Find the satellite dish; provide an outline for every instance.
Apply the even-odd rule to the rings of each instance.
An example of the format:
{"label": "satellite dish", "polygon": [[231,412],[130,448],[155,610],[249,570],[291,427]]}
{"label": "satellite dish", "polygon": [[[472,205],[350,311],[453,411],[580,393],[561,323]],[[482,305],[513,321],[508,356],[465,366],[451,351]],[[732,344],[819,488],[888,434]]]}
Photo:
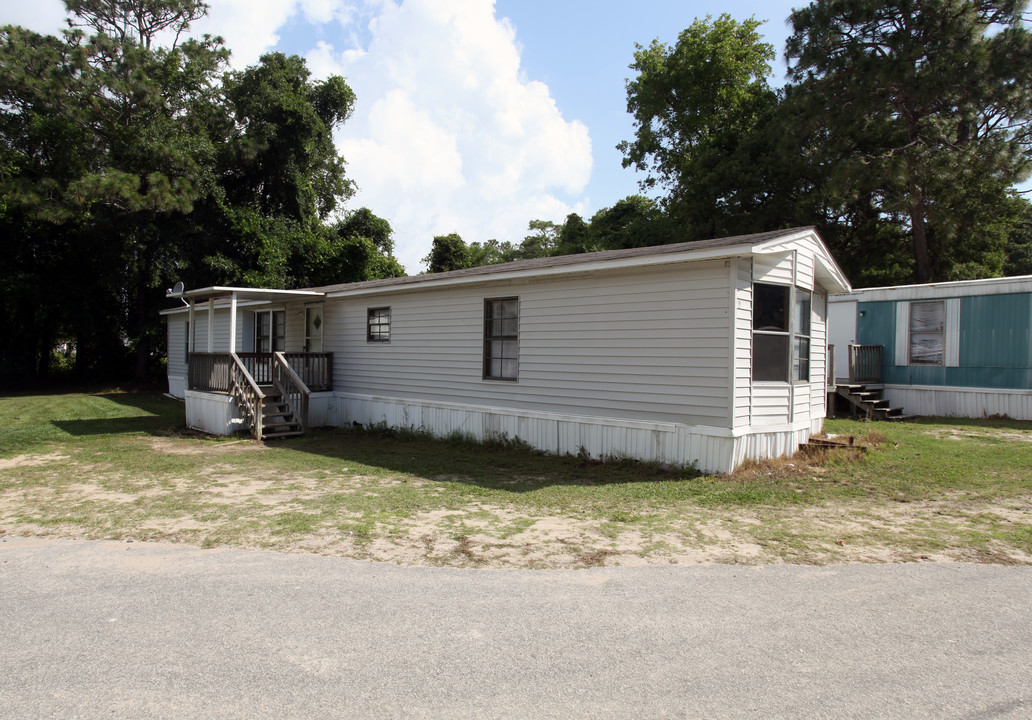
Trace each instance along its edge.
{"label": "satellite dish", "polygon": [[174,285],[171,292],[174,295],[181,295],[184,291],[184,285],[182,281],[177,281]]}

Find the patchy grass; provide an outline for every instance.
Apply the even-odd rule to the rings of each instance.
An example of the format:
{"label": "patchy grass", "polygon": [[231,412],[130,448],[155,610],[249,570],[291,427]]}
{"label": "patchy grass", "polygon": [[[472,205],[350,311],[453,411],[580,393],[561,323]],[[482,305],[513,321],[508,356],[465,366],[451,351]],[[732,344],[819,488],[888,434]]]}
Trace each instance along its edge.
{"label": "patchy grass", "polygon": [[0,397],[0,533],[188,542],[204,547],[226,545],[333,554],[406,563],[504,567],[587,567],[608,564],[719,562],[830,562],[946,559],[1004,563],[1032,562],[1032,423],[938,419],[899,424],[828,421],[828,433],[857,438],[853,448],[804,451],[793,458],[750,463],[730,475],[707,475],[630,461],[599,463],[576,457],[546,457],[516,442],[486,448],[457,437],[439,442],[418,434],[384,431],[317,430],[295,440],[263,444],[239,438],[217,440],[185,431],[182,404],[152,394],[113,393]]}

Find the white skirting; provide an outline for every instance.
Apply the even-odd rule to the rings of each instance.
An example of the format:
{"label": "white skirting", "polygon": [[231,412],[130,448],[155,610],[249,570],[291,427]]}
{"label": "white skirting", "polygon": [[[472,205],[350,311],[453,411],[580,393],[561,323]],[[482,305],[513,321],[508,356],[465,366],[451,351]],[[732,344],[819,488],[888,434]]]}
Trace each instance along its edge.
{"label": "white skirting", "polygon": [[1032,390],[1021,390],[955,387],[884,385],[884,395],[894,407],[902,407],[907,414],[930,416],[947,416],[977,418],[998,415],[1020,420],[1032,420]]}
{"label": "white skirting", "polygon": [[186,423],[188,427],[215,435],[228,435],[244,430],[244,425],[241,415],[233,398],[229,395],[185,390],[185,403]]}
{"label": "white skirting", "polygon": [[185,396],[186,390],[186,376],[175,376],[169,375],[168,379],[169,395],[182,400]]}
{"label": "white skirting", "polygon": [[724,428],[560,414],[349,394],[336,394],[341,403],[339,422],[334,424],[380,425],[426,432],[439,437],[457,434],[478,441],[517,439],[543,451],[558,454],[583,454],[593,458],[625,458],[661,462],[679,466],[694,465],[703,472],[729,472],[745,460],[791,455],[808,440],[812,430],[820,430],[822,419],[791,427],[768,427],[735,432]]}
{"label": "white skirting", "polygon": [[[745,461],[793,454],[822,424],[822,419],[790,426],[763,427],[732,431],[726,428],[540,412],[326,392],[311,394],[308,427],[361,425],[411,429],[444,438],[455,433],[476,441],[518,440],[549,453],[582,455],[599,459],[627,458],[683,466],[693,465],[703,472],[729,472]],[[229,395],[185,390],[187,425],[215,435],[226,435],[243,430],[243,420],[234,400]]]}

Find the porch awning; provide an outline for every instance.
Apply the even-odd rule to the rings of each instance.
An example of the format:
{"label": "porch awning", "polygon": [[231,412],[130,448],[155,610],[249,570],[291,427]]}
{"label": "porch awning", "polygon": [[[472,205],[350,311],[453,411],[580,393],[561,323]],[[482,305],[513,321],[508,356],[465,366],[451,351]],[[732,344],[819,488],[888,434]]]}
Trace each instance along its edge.
{"label": "porch awning", "polygon": [[178,293],[171,291],[165,294],[168,298],[182,298],[196,302],[203,302],[222,298],[235,297],[240,300],[261,300],[270,301],[291,299],[322,298],[326,293],[314,290],[289,290],[220,286],[209,287],[183,291]]}

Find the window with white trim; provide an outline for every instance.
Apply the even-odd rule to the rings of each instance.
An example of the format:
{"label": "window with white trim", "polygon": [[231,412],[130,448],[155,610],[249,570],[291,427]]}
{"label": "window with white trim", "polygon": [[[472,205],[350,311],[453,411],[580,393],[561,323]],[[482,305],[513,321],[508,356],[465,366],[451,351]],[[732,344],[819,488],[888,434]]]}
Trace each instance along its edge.
{"label": "window with white trim", "polygon": [[789,308],[790,286],[755,283],[753,289],[753,381],[787,381],[789,374],[790,344],[789,323],[790,319]]}
{"label": "window with white trim", "polygon": [[280,310],[260,311],[255,313],[254,352],[261,353],[281,352],[285,350],[285,311]]}
{"label": "window with white trim", "polygon": [[755,283],[753,287],[753,380],[761,382],[788,382],[795,381],[808,382],[810,377],[812,295],[810,291],[785,285]]}
{"label": "window with white trim", "polygon": [[944,339],[945,317],[945,301],[910,302],[909,333],[909,365],[944,365],[945,346]]}
{"label": "window with white trim", "polygon": [[806,290],[795,288],[795,308],[793,334],[794,338],[793,351],[793,380],[809,382],[810,378],[811,317],[812,311],[812,294]]}
{"label": "window with white trim", "polygon": [[486,299],[484,305],[484,334],[483,379],[516,381],[518,377],[518,359],[519,303],[517,297],[495,299]]}

